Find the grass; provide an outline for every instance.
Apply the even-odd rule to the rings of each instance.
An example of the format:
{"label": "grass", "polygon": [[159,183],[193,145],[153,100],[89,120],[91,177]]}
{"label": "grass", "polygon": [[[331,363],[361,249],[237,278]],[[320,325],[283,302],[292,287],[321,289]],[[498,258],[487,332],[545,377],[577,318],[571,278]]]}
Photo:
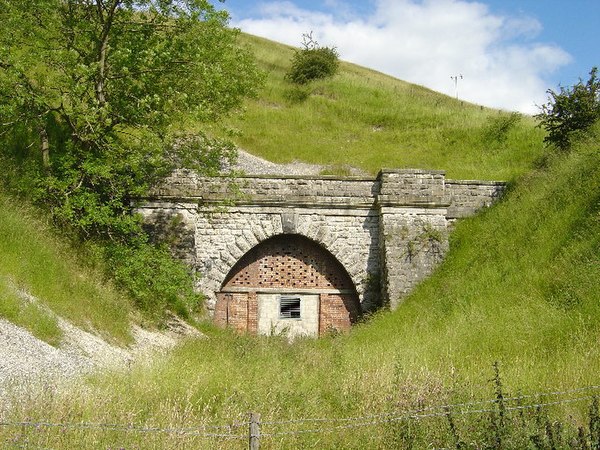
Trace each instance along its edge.
{"label": "grass", "polygon": [[249,152],[275,162],[288,163],[295,160],[330,165],[343,172],[346,163],[374,174],[384,167],[437,169],[446,170],[449,178],[511,180],[529,170],[532,162],[541,155],[543,131],[537,128],[532,118],[465,103],[422,87],[404,82],[383,74],[345,62],[341,64],[339,74],[332,79],[315,82],[307,87],[298,87],[284,80],[294,50],[290,47],[260,38],[242,35],[244,43],[252,49],[261,67],[267,74],[267,81],[258,98],[247,103],[243,115],[229,121],[228,128],[238,145]]}
{"label": "grass", "polygon": [[[16,205],[16,200],[0,192],[0,299],[0,315],[30,330],[33,334],[54,345],[58,344],[61,335],[56,322],[44,307],[89,331],[97,331],[110,341],[124,344],[130,342],[130,321],[133,309],[127,298],[115,290],[90,265],[85,263],[82,255],[75,254],[72,248],[55,235],[50,226],[31,209]],[[38,299],[39,305],[25,300],[17,294],[19,290]]]}
{"label": "grass", "polygon": [[14,289],[7,280],[0,280],[0,316],[14,324],[29,330],[34,336],[54,346],[58,346],[63,336],[62,331],[59,326],[57,318],[39,305],[30,301],[27,301],[17,294]]}
{"label": "grass", "polygon": [[[600,385],[600,197],[599,131],[568,154],[543,154],[542,135],[530,118],[479,108],[347,63],[333,80],[313,84],[307,93],[293,91],[283,79],[291,49],[256,38],[246,37],[270,77],[260,97],[247,105],[247,115],[229,122],[242,148],[281,163],[296,159],[343,168],[346,161],[374,173],[382,167],[418,167],[447,170],[449,177],[513,180],[504,200],[477,217],[460,221],[452,235],[450,252],[441,267],[393,312],[382,311],[346,334],[289,343],[285,339],[243,336],[205,326],[208,339],[189,341],[169,354],[120,372],[97,375],[63,392],[20,397],[2,420],[60,423],[74,426],[0,427],[0,441],[9,447],[94,448],[245,448],[248,412],[260,412],[263,421],[293,421],[283,424],[263,423],[263,433],[293,433],[262,437],[262,448],[573,448],[598,445],[598,413],[591,398],[598,389],[576,392],[574,388]],[[0,205],[0,275],[77,322],[96,307],[123,324],[128,311],[113,294],[74,295],[80,282],[101,283],[86,273],[59,243],[43,243],[49,233],[28,215],[4,199]],[[365,421],[293,422],[303,418],[339,418],[366,417]],[[196,435],[213,431],[242,436],[231,440]],[[77,426],[82,423],[123,424],[127,429]],[[484,400],[493,401],[447,410],[440,406]],[[96,327],[110,329],[109,321],[99,321],[100,312],[90,312]],[[565,391],[511,400],[512,395]],[[543,408],[504,409],[558,402]],[[405,411],[422,411],[396,421]],[[229,428],[201,428],[228,424]]]}
{"label": "grass", "polygon": [[[24,434],[29,441],[52,447],[87,446],[124,446],[244,448],[248,411],[260,412],[263,422],[293,421],[285,424],[263,424],[263,433],[286,433],[316,429],[326,431],[264,436],[261,448],[394,448],[455,447],[462,441],[465,448],[576,448],[582,438],[589,447],[595,425],[592,398],[598,389],[576,392],[574,388],[599,385],[600,361],[600,218],[600,158],[597,133],[568,154],[549,156],[538,169],[516,181],[503,201],[479,216],[459,222],[452,237],[451,249],[443,265],[393,312],[382,311],[347,334],[291,343],[279,338],[243,336],[206,327],[208,338],[189,342],[168,355],[122,373],[95,376],[80,390],[29,400],[24,399],[12,418],[74,423],[84,422],[133,424],[137,426],[181,429],[209,425],[231,425],[225,432],[243,436],[233,440],[203,438],[189,433],[149,433],[100,430],[31,431]],[[375,414],[379,418],[353,422],[293,422],[302,418],[370,417]],[[484,400],[489,402],[447,410],[440,406]],[[390,421],[380,417],[401,417],[404,411],[422,411],[416,417]],[[24,440],[7,428],[0,431],[5,439]],[[548,393],[511,400],[514,395]],[[351,423],[367,423],[357,428],[342,428]],[[559,402],[539,409],[530,405]]]}

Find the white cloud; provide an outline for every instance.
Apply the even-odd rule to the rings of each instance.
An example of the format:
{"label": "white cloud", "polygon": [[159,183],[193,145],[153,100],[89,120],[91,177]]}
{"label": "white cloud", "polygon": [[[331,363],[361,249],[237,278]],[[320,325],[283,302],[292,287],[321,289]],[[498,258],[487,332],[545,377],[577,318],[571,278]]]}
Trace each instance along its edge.
{"label": "white cloud", "polygon": [[350,14],[347,8],[342,15],[305,10],[288,1],[273,1],[264,3],[261,11],[262,17],[238,21],[234,25],[249,33],[298,46],[303,33],[313,30],[315,39],[322,45],[335,45],[343,59],[387,73],[401,79],[426,86],[449,95],[454,95],[453,75],[462,74],[463,78],[458,84],[460,98],[483,105],[528,113],[538,112],[535,105],[546,102],[545,90],[548,86],[543,76],[569,62],[570,56],[559,47],[534,41],[542,26],[537,20],[523,16],[507,17],[492,14],[486,5],[464,0],[376,0],[371,15],[360,17]]}

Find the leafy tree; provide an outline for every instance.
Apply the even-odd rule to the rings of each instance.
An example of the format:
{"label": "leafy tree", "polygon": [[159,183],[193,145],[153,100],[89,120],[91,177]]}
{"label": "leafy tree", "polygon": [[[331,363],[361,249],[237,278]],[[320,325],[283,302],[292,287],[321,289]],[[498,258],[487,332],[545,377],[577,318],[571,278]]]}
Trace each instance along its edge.
{"label": "leafy tree", "polygon": [[292,65],[286,76],[287,79],[296,84],[306,84],[314,80],[330,77],[336,74],[339,66],[339,56],[335,47],[322,47],[313,39],[312,32],[307,34],[303,34],[302,49],[296,50],[292,58]]}
{"label": "leafy tree", "polygon": [[5,169],[4,178],[38,202],[49,207],[55,221],[76,230],[79,236],[109,241],[116,245],[143,246],[148,244],[138,219],[131,214],[132,199],[147,192],[149,186],[177,167],[183,166],[208,174],[218,171],[222,160],[235,158],[233,145],[197,132],[190,138],[186,124],[201,125],[215,122],[238,108],[245,97],[254,94],[261,80],[261,75],[249,54],[235,45],[238,31],[228,28],[228,15],[202,0],[0,0],[0,133],[4,138],[0,159]]}
{"label": "leafy tree", "polygon": [[[2,122],[9,127],[24,126],[37,133],[42,162],[46,175],[42,180],[46,199],[55,209],[56,216],[78,226],[86,234],[115,232],[113,220],[128,209],[130,197],[143,193],[148,185],[183,160],[204,172],[215,170],[216,157],[191,159],[185,145],[170,145],[181,128],[179,124],[191,119],[201,122],[215,121],[239,105],[243,97],[254,92],[258,74],[248,55],[235,47],[235,32],[227,28],[227,16],[203,0],[34,0],[25,2],[18,0],[0,0],[0,20],[3,24],[0,40],[0,93]],[[231,147],[207,138],[208,145],[197,156],[215,153],[232,156]],[[50,122],[62,132],[60,146],[51,149]]]}
{"label": "leafy tree", "polygon": [[559,93],[548,89],[549,102],[541,107],[541,113],[535,116],[540,121],[540,125],[548,132],[544,140],[548,144],[552,144],[562,150],[568,149],[574,135],[588,129],[600,116],[600,81],[597,76],[598,68],[594,67],[590,72],[590,79],[585,83],[581,80],[571,88],[560,87]]}

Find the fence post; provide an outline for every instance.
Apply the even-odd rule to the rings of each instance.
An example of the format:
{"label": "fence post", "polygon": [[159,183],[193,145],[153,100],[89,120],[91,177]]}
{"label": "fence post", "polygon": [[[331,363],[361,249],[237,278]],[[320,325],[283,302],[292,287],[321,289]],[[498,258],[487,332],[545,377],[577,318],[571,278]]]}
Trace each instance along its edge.
{"label": "fence post", "polygon": [[260,441],[260,414],[256,413],[250,413],[249,432],[249,450],[259,450],[260,444],[259,439]]}

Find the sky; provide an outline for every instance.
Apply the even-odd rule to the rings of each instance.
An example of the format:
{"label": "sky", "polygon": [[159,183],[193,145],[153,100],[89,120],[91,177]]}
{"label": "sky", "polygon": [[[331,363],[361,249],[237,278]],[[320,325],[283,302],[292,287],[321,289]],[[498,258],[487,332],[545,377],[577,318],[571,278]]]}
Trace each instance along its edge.
{"label": "sky", "polygon": [[321,46],[336,46],[341,59],[383,72],[400,79],[428,87],[439,92],[481,105],[529,114],[539,113],[539,106],[548,102],[547,90],[571,86],[581,79],[587,81],[591,67],[600,66],[600,0],[308,0],[225,0],[216,4],[218,8],[228,10],[231,16],[231,25],[251,34],[299,47],[304,33],[312,32],[312,36]]}

